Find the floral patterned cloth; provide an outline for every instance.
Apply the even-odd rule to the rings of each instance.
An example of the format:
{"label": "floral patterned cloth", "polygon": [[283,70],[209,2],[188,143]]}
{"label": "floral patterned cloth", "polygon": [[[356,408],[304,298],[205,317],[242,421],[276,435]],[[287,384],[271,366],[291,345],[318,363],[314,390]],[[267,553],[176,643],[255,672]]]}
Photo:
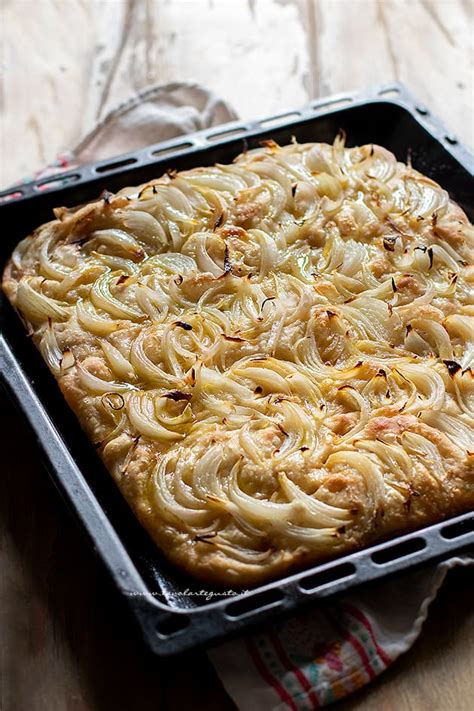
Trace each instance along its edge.
{"label": "floral patterned cloth", "polygon": [[455,566],[474,563],[472,556],[456,557],[430,568],[408,573],[395,580],[374,583],[333,602],[325,602],[280,623],[272,624],[271,629],[220,645],[207,652],[228,692],[241,711],[308,711],[322,707],[348,695],[371,681],[413,645],[427,616],[429,604],[435,597],[449,569]]}

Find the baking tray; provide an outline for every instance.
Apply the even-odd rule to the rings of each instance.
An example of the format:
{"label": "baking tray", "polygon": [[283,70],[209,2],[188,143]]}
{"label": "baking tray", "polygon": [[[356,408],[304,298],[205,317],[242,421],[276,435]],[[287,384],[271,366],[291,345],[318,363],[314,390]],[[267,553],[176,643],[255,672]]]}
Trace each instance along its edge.
{"label": "baking tray", "polygon": [[[0,362],[3,382],[28,421],[42,451],[47,468],[136,617],[148,646],[159,655],[170,655],[206,643],[215,642],[312,602],[318,604],[328,597],[364,583],[474,549],[474,512],[467,513],[287,576],[245,592],[220,591],[196,583],[168,563],[135,518],[59,392],[55,382],[4,296],[0,303]],[[271,138],[284,145],[294,136],[300,141],[332,141],[340,128],[346,132],[348,145],[376,142],[392,150],[401,161],[410,158],[414,167],[441,183],[474,220],[474,160],[470,151],[400,85],[391,85],[319,100],[301,109],[256,121],[239,121],[168,141],[113,159],[72,170],[66,174],[0,193],[0,219],[4,229],[0,249],[1,268],[19,239],[51,217],[53,206],[74,205],[97,197],[103,189],[112,191],[157,177],[166,170],[230,161],[245,148],[258,146],[261,140]]]}

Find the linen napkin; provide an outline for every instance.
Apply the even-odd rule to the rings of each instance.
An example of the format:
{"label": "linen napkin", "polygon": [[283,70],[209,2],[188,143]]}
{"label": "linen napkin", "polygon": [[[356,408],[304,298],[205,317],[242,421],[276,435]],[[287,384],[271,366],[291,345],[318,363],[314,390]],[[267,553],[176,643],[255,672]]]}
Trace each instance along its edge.
{"label": "linen napkin", "polygon": [[47,166],[30,176],[24,177],[20,182],[26,182],[52,176],[77,166],[106,159],[185,134],[191,133],[234,120],[238,117],[229,104],[204,87],[194,83],[175,82],[162,85],[154,85],[138,92],[109,111],[79,142],[76,146],[58,156]]}
{"label": "linen napkin", "polygon": [[[413,645],[428,614],[428,609],[450,568],[474,563],[472,556],[457,557],[420,571],[407,573],[395,580],[378,582],[324,605],[294,615],[290,620],[274,623],[265,631],[222,644],[209,650],[208,655],[229,695],[242,711],[308,711],[322,707],[348,695],[371,681]],[[206,89],[196,84],[173,83],[147,88],[114,108],[69,152],[61,155],[49,166],[22,182],[58,174],[74,166],[107,158],[164,140],[236,119],[237,115],[227,103]]]}

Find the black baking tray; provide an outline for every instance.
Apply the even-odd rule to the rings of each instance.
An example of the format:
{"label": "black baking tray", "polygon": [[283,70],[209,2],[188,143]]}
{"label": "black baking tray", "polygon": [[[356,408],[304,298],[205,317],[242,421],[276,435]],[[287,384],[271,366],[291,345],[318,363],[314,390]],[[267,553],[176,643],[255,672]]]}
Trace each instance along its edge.
{"label": "black baking tray", "polygon": [[[243,592],[221,591],[196,583],[168,563],[135,518],[59,392],[55,382],[3,295],[0,304],[0,360],[2,380],[28,421],[44,455],[45,462],[55,482],[79,520],[122,595],[126,597],[150,648],[159,655],[170,655],[202,644],[214,642],[302,606],[367,582],[474,549],[474,511],[398,537]],[[341,129],[346,132],[348,146],[376,142],[393,151],[400,160],[411,159],[413,166],[440,183],[474,220],[474,159],[470,151],[400,85],[391,85],[319,100],[301,109],[257,121],[238,121],[152,146],[108,161],[74,169],[66,174],[0,193],[0,224],[4,225],[0,251],[1,269],[16,243],[41,223],[52,218],[52,208],[59,205],[71,206],[95,198],[105,189],[112,191],[157,177],[168,169],[182,169],[232,160],[242,149],[258,146],[262,140],[271,138],[284,145],[295,136],[300,142],[317,141],[331,142]]]}

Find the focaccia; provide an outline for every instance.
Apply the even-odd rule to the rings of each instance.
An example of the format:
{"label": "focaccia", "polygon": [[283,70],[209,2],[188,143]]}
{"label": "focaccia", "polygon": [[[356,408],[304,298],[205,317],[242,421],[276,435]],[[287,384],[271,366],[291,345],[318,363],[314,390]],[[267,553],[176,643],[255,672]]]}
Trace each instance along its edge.
{"label": "focaccia", "polygon": [[55,218],[18,244],[2,278],[5,293],[20,314],[65,397],[140,521],[168,558],[201,581],[248,586],[474,507],[473,433],[474,393],[472,365],[474,356],[473,229],[466,216],[441,187],[375,144],[348,149],[340,136],[330,145],[319,143],[279,146],[272,141],[239,156],[232,164],[170,172],[159,178],[73,209],[57,208]]}

